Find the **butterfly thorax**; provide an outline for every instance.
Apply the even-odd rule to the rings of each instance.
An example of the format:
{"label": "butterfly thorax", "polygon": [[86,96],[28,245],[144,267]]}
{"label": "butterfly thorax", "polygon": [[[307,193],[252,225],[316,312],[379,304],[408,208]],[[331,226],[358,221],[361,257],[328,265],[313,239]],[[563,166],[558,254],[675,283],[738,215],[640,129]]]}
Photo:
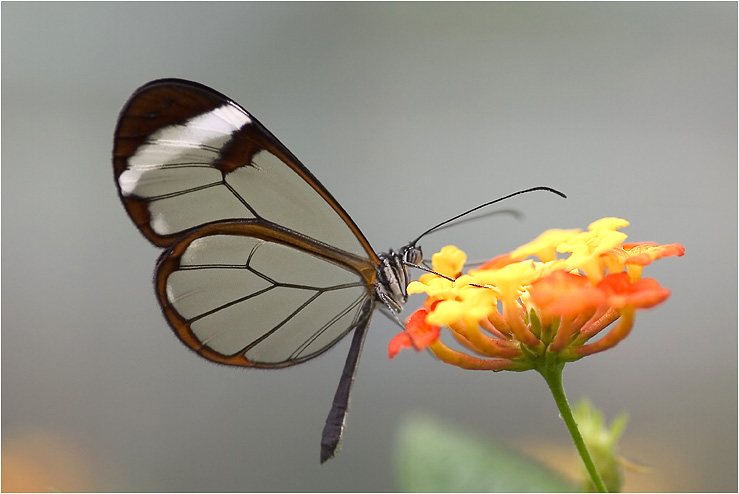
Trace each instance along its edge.
{"label": "butterfly thorax", "polygon": [[378,254],[381,263],[377,270],[378,277],[375,289],[378,299],[395,312],[400,312],[408,297],[406,289],[410,281],[408,270],[408,265],[418,265],[421,261],[423,256],[420,248],[410,243],[398,252],[391,249],[386,253]]}

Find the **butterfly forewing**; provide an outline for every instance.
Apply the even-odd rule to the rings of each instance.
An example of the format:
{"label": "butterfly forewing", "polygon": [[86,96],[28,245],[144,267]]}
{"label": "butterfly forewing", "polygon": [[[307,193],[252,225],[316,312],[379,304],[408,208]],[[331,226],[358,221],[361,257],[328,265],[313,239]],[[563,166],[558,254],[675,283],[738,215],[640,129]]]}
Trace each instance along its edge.
{"label": "butterfly forewing", "polygon": [[175,80],[164,80],[147,84],[134,94],[122,111],[116,133],[114,156],[115,172],[120,195],[130,214],[145,236],[159,246],[168,246],[187,230],[218,221],[254,218],[263,219],[350,253],[377,261],[376,255],[349,216],[303,165],[268,131],[244,109],[224,96],[204,86]]}

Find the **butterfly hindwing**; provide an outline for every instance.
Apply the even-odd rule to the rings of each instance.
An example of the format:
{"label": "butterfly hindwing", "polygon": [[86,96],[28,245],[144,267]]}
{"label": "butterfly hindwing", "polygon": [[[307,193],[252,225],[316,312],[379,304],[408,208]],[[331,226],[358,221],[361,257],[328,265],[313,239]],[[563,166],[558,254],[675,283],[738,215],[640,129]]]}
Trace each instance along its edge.
{"label": "butterfly hindwing", "polygon": [[206,226],[185,236],[163,254],[158,264],[156,275],[157,294],[165,315],[181,340],[204,357],[219,363],[244,366],[279,367],[295,364],[314,357],[331,347],[353,328],[368,323],[374,304],[372,288],[375,272],[370,263],[338,252],[326,251],[321,245],[278,228],[261,224],[258,220],[244,220],[239,222],[223,222]]}

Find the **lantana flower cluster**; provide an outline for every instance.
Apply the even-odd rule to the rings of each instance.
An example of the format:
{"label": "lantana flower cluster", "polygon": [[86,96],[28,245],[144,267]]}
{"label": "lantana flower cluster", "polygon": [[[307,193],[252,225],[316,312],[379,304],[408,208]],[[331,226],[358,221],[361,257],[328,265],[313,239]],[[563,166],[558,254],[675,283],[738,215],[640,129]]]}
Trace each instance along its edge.
{"label": "lantana flower cluster", "polygon": [[[428,349],[442,361],[465,369],[522,371],[536,367],[542,359],[556,358],[560,362],[572,361],[613,347],[625,338],[633,328],[635,310],[653,307],[667,299],[670,292],[653,279],[642,277],[642,268],[661,257],[684,255],[684,248],[681,244],[625,243],[627,235],[617,230],[629,225],[628,221],[617,218],[603,218],[589,225],[588,230],[549,230],[531,242],[462,274],[466,254],[452,245],[445,247],[432,258],[433,269],[437,274],[427,273],[408,286],[408,293],[427,293],[427,301],[407,319],[405,331],[393,338],[388,346],[391,359],[403,348]],[[448,328],[461,350],[451,348],[440,340],[442,326]]]}

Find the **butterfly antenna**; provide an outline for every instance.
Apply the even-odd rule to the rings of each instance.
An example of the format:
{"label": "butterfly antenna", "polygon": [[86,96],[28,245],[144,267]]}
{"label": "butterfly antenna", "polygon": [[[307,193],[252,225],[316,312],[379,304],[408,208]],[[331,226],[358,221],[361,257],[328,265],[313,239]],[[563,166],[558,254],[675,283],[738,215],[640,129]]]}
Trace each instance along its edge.
{"label": "butterfly antenna", "polygon": [[521,194],[537,191],[547,191],[555,194],[563,198],[568,197],[563,193],[550,187],[544,186],[538,186],[515,192],[475,207],[459,214],[436,225],[430,228],[417,237],[417,238],[409,244],[414,245],[423,237],[463,217],[480,209],[502,201]]}

